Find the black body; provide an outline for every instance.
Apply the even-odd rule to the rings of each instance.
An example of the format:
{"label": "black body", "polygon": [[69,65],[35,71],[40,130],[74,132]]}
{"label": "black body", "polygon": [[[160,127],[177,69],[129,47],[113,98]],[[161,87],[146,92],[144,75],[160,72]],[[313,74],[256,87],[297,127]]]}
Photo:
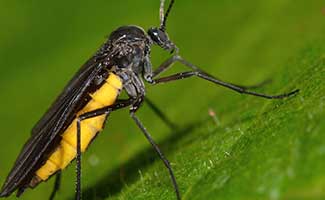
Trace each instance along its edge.
{"label": "black body", "polygon": [[35,171],[47,160],[50,153],[54,151],[60,142],[60,136],[76,117],[76,113],[86,105],[91,98],[89,94],[96,90],[103,84],[107,77],[109,72],[114,72],[123,79],[126,91],[134,98],[140,96],[144,96],[144,86],[142,81],[139,76],[144,72],[144,65],[150,65],[148,57],[150,41],[143,30],[135,26],[122,26],[112,33],[108,40],[99,50],[76,74],[68,84],[62,93],[56,100],[38,123],[33,127],[31,137],[24,146],[23,150],[19,156],[4,185],[1,192],[1,196],[6,196],[17,189],[21,192],[29,185]]}

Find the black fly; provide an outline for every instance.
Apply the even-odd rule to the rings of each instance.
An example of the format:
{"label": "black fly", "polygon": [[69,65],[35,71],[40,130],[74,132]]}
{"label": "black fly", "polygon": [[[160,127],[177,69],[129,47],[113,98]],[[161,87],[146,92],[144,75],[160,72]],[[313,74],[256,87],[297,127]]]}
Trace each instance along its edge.
{"label": "black fly", "polygon": [[[130,108],[130,115],[159,156],[168,170],[178,200],[181,199],[179,188],[170,163],[156,144],[149,133],[135,114],[145,100],[145,86],[143,80],[153,85],[195,76],[243,94],[252,95],[269,99],[280,99],[291,96],[299,91],[297,90],[284,94],[274,96],[250,91],[248,87],[240,86],[222,81],[203,71],[180,56],[177,46],[170,40],[166,31],[166,22],[175,0],[171,0],[166,12],[164,10],[165,0],[160,0],[160,26],[149,29],[147,33],[141,28],[137,26],[123,26],[112,32],[107,42],[103,44],[96,54],[88,60],[67,85],[63,91],[41,119],[34,127],[30,138],[24,146],[4,184],[0,193],[0,197],[6,197],[17,190],[17,196],[21,195],[26,188],[35,186],[52,175],[57,174],[55,186],[50,198],[53,199],[59,187],[61,170],[67,165],[55,164],[50,169],[46,162],[55,162],[54,156],[61,148],[65,148],[63,142],[72,138],[65,135],[75,129],[71,147],[74,154],[66,160],[69,162],[75,158],[77,165],[76,199],[81,200],[81,153],[88,144],[83,141],[84,134],[95,133],[90,139],[94,138],[101,129],[106,119],[112,111],[126,107]],[[150,61],[150,49],[152,45],[157,45],[173,55],[154,70]],[[162,73],[171,67],[176,61],[186,66],[190,70],[163,77],[159,77]],[[96,119],[93,123],[98,122],[101,127],[89,126],[91,130],[87,132],[83,128],[83,122],[91,119]],[[154,109],[166,123],[172,124],[149,100],[147,104]],[[98,103],[105,94],[103,91],[110,91],[107,97],[111,98],[111,102]],[[126,91],[129,97],[125,99],[117,99],[121,89]],[[96,120],[101,116],[105,117],[101,121]],[[89,110],[90,103],[93,109]]]}

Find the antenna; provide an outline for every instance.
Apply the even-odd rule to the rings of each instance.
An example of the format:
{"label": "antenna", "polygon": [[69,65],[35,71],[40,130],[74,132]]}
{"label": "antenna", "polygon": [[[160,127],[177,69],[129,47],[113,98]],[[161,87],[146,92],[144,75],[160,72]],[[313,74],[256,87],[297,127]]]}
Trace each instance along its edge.
{"label": "antenna", "polygon": [[161,22],[160,26],[160,30],[165,31],[166,29],[166,24],[167,18],[170,12],[175,1],[176,0],[171,0],[167,10],[165,14],[164,13],[164,8],[165,0],[161,0],[160,3],[160,22]]}

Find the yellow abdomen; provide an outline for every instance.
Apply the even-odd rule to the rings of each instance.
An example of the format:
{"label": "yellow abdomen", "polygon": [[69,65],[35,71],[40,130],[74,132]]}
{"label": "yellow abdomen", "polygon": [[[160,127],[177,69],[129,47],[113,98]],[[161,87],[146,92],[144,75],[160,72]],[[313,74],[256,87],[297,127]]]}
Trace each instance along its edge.
{"label": "yellow abdomen", "polygon": [[[50,176],[59,170],[64,169],[76,156],[76,146],[77,124],[75,118],[70,125],[65,131],[62,135],[62,139],[57,149],[53,152],[44,165],[39,168],[36,172],[37,179],[43,181],[47,180]],[[119,77],[112,73],[110,73],[106,81],[97,91],[90,95],[92,98],[86,105],[83,109],[78,112],[77,116],[87,112],[91,111],[107,106],[111,105],[115,102],[120,90],[122,89],[122,83]],[[84,120],[81,123],[81,151],[84,152],[90,143],[97,133],[101,131],[104,123],[105,123],[106,115],[102,115],[96,117]]]}

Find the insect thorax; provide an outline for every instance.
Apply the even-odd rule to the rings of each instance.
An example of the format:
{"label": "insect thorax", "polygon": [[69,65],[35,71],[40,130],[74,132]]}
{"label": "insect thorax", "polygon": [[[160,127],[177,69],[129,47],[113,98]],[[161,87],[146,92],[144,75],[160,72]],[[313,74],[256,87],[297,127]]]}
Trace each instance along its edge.
{"label": "insect thorax", "polygon": [[116,52],[113,58],[113,61],[116,66],[123,69],[128,68],[136,74],[140,75],[143,71],[143,67],[145,63],[150,52],[150,47],[151,43],[147,35],[143,29],[139,27],[135,26],[122,26],[111,33],[109,40],[112,49],[110,51]]}

